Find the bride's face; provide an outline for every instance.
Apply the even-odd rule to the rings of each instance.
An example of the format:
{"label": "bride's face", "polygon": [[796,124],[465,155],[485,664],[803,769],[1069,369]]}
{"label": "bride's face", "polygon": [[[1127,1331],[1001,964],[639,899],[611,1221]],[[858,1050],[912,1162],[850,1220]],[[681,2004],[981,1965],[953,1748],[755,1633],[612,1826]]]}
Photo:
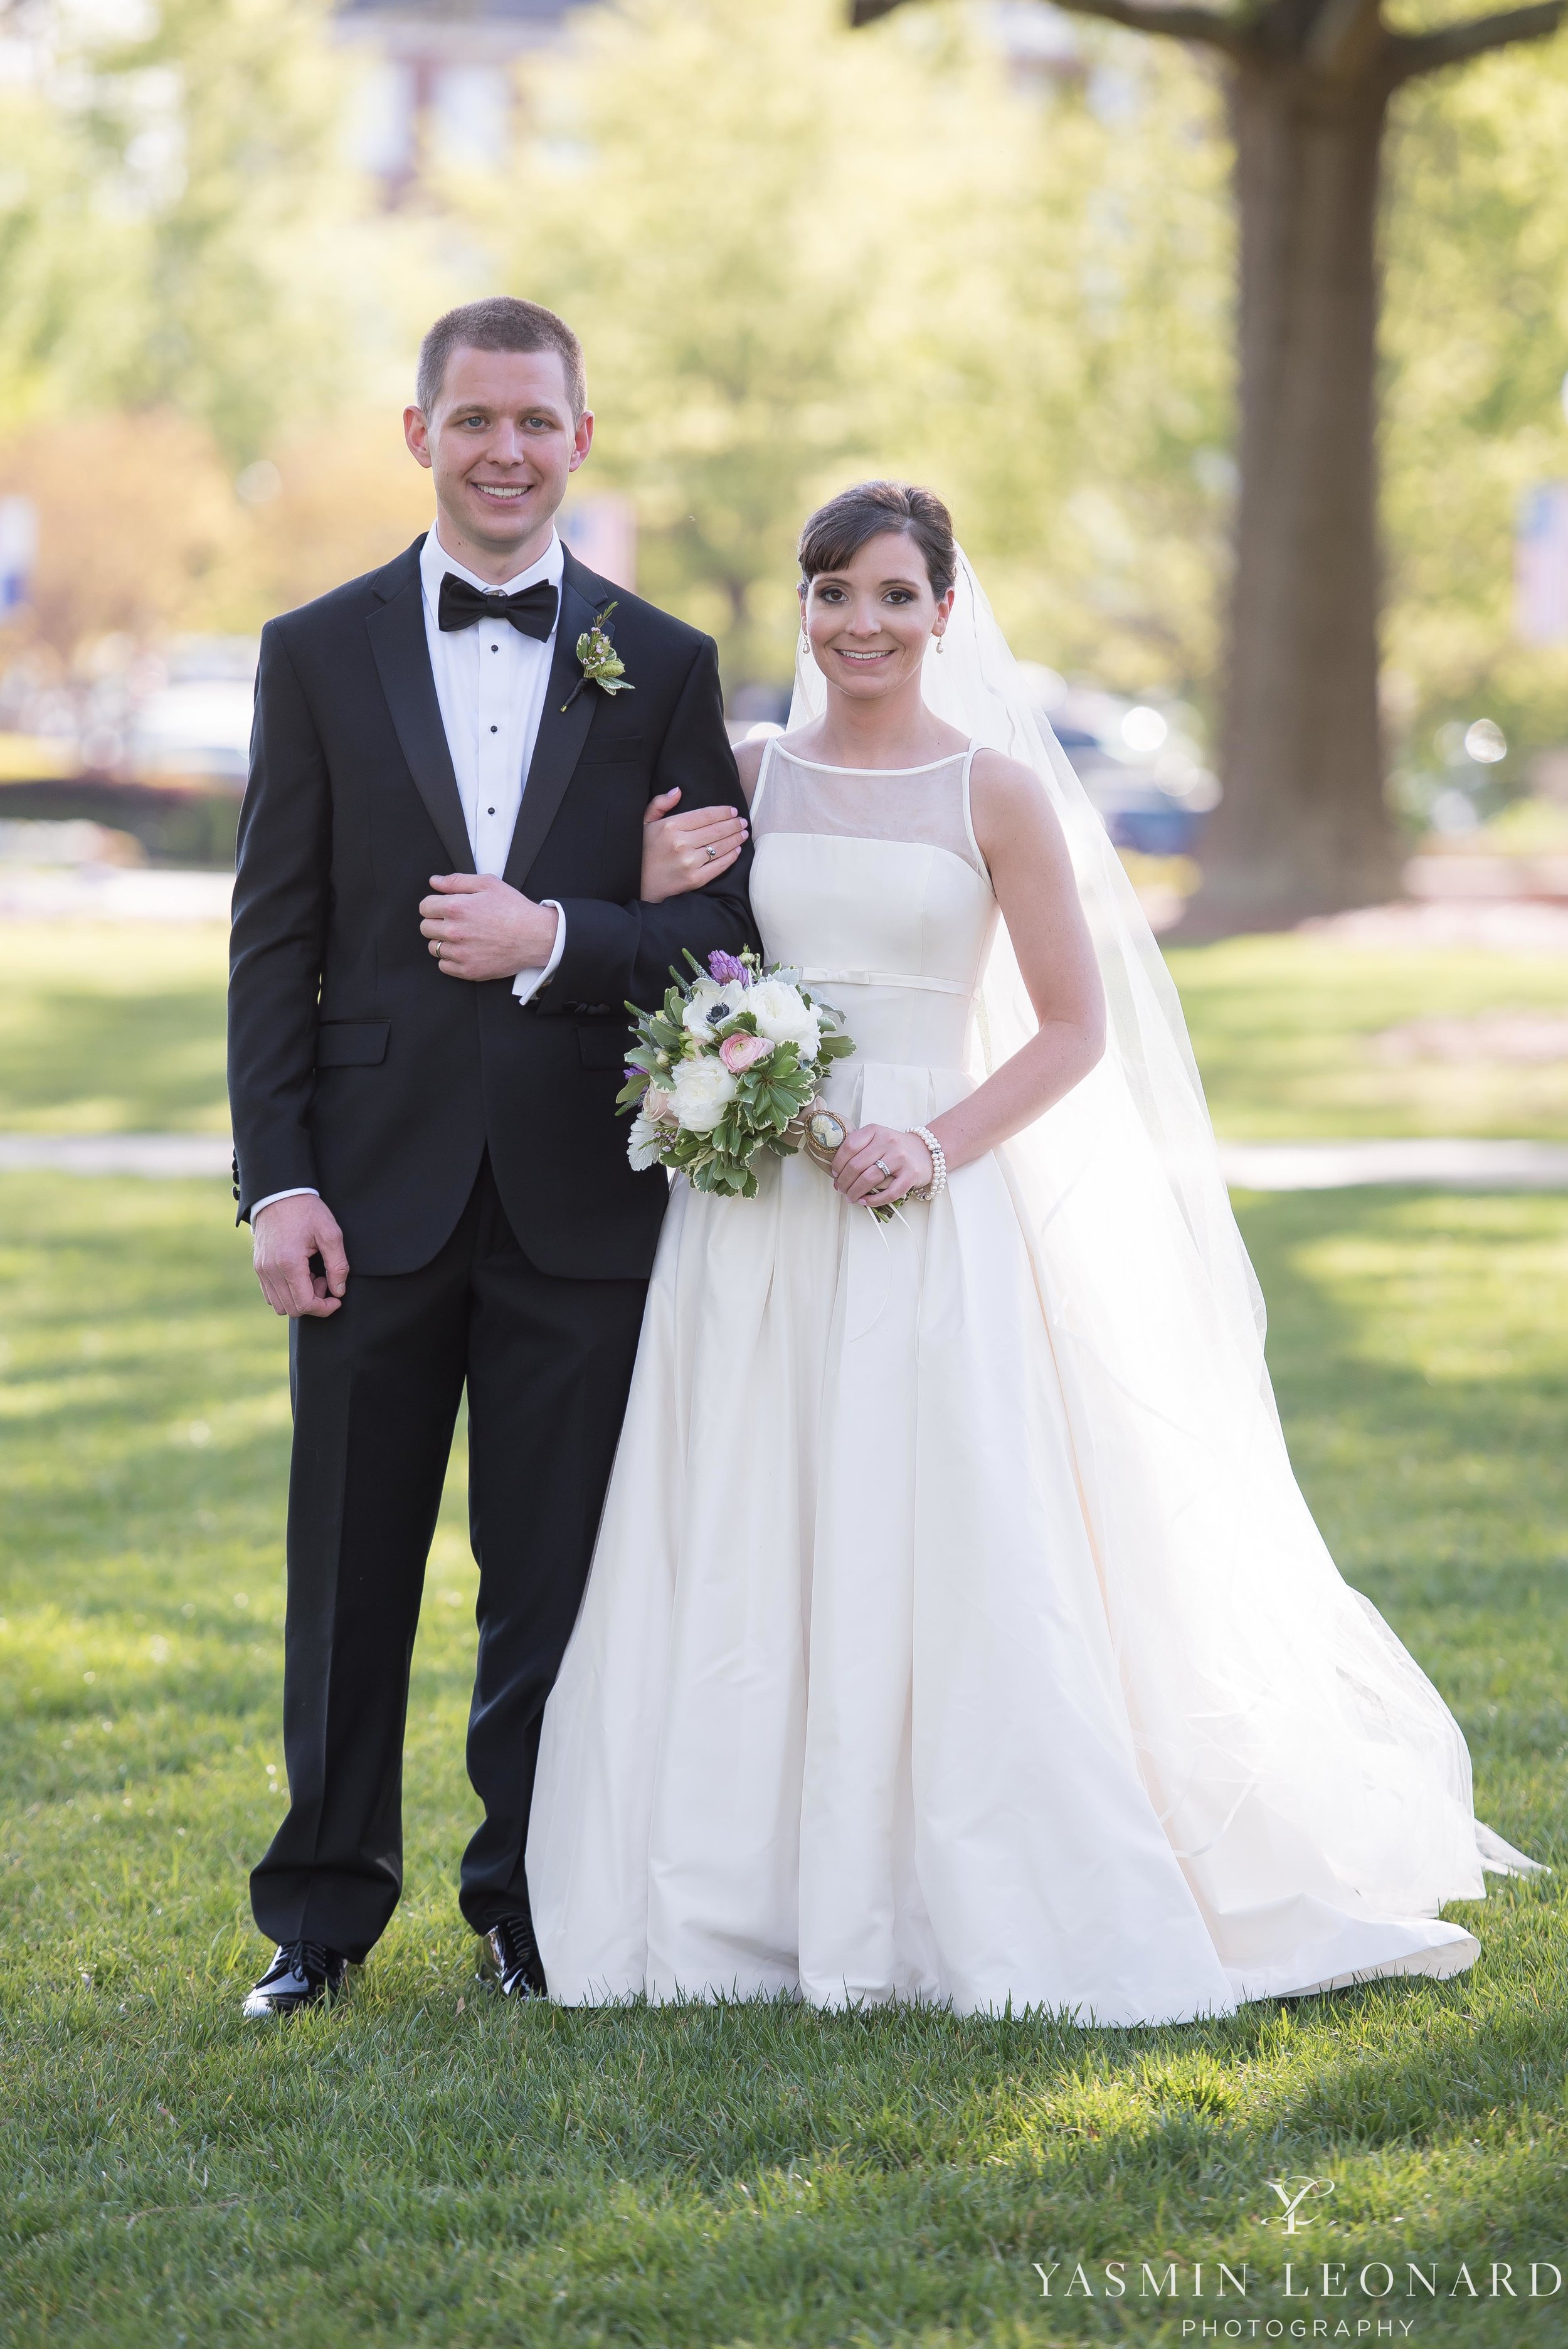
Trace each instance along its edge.
{"label": "bride's face", "polygon": [[944,630],[954,600],[951,590],[940,601],[934,596],[917,542],[907,533],[891,530],[868,540],[842,570],[819,574],[802,587],[802,616],[813,656],[829,682],[858,700],[875,700],[895,691],[919,673],[929,640]]}

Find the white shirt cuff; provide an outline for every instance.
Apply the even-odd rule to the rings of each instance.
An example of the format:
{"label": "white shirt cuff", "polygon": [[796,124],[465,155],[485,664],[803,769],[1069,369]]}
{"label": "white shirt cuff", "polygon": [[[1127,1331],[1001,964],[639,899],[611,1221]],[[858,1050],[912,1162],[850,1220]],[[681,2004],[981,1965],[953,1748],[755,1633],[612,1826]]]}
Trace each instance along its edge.
{"label": "white shirt cuff", "polygon": [[320,1195],[315,1186],[295,1186],[271,1195],[253,1204],[250,1213],[250,1219],[253,1225],[254,1218],[263,1209],[282,1199],[300,1195]]}
{"label": "white shirt cuff", "polygon": [[558,901],[545,899],[542,904],[556,911],[557,921],[554,939],[549,959],[543,968],[521,970],[514,978],[512,992],[519,1004],[527,1004],[556,970],[563,954],[566,936],[566,922],[563,909]]}

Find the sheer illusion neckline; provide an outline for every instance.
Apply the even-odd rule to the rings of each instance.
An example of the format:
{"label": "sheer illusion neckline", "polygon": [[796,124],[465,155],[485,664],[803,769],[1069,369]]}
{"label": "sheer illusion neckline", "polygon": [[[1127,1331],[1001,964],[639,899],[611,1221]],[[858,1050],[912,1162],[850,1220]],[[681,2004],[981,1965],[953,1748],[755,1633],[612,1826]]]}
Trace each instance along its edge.
{"label": "sheer illusion neckline", "polygon": [[988,871],[973,828],[968,792],[975,746],[909,768],[860,768],[798,757],[783,735],[769,740],[751,798],[752,833],[759,847],[767,836],[783,833],[904,843],[950,853],[989,885]]}
{"label": "sheer illusion neckline", "polygon": [[903,776],[931,772],[943,766],[971,758],[976,746],[972,742],[936,760],[912,766],[903,766],[889,769],[841,765],[812,760],[785,747],[788,739],[780,735],[769,739],[780,752],[797,765],[822,772],[859,775]]}

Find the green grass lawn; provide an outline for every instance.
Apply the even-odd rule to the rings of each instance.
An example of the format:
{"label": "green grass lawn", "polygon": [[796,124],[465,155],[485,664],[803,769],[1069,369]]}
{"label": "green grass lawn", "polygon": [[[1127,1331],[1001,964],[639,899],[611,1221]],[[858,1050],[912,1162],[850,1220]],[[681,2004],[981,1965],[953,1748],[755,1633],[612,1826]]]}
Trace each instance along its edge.
{"label": "green grass lawn", "polygon": [[1208,947],[1169,949],[1217,1131],[1225,1137],[1253,1140],[1428,1134],[1563,1139],[1568,1132],[1568,1058],[1536,1066],[1498,1065],[1484,1059],[1391,1064],[1377,1047],[1382,1033],[1410,1022],[1501,1011],[1568,1013],[1568,957],[1505,955],[1475,950],[1418,953],[1348,947],[1317,936],[1243,936]]}
{"label": "green grass lawn", "polygon": [[224,998],[228,934],[217,925],[0,923],[0,1130],[88,1133],[159,1131],[227,1132],[229,1123],[224,1083]]}
{"label": "green grass lawn", "polygon": [[[456,1862],[474,1812],[459,1760],[474,1634],[457,1469],[438,1536],[412,1685],[407,1899],[346,2007],[271,2032],[242,2028],[236,2003],[259,1956],[243,1881],[280,1809],[281,1537],[287,1432],[283,1334],[255,1297],[223,1185],[0,1177],[0,2335],[15,2344],[643,2344],[648,2349],[1184,2341],[1202,2320],[1306,2327],[1304,2336],[1493,2342],[1563,2340],[1567,2306],[1452,2295],[1460,2260],[1484,2294],[1491,2264],[1568,2263],[1568,2116],[1562,1876],[1508,1885],[1473,1911],[1482,1961],[1450,1985],[1393,1984],[1181,2030],[1108,2033],[909,2013],[831,2018],[773,2008],[595,2014],[502,2008],[480,1990],[455,1902]],[[1248,1202],[1244,1224],[1271,1300],[1281,1405],[1305,1486],[1342,1560],[1439,1680],[1471,1738],[1481,1814],[1542,1857],[1568,1862],[1568,1582],[1563,1428],[1568,1382],[1568,1200],[1364,1192]],[[1440,2262],[1439,2299],[1363,2299],[1362,2265]],[[1308,2230],[1283,2242],[1270,2177],[1333,2180]],[[1192,2298],[1192,2261],[1212,2296],[1220,2261],[1250,2270],[1248,2300]],[[1178,2261],[1181,2302],[1139,2293],[1145,2260],[1158,2282]],[[1320,2296],[1321,2262],[1346,2262],[1347,2299]],[[1105,2262],[1130,2260],[1128,2297],[1105,2297]],[[1281,2298],[1285,2254],[1315,2292]],[[1097,2296],[1059,2296],[1079,2260]],[[1058,2263],[1047,2303],[1032,2262]]]}
{"label": "green grass lawn", "polygon": [[[1352,949],[1311,936],[1247,937],[1171,953],[1218,1130],[1229,1137],[1256,1139],[1418,1133],[1560,1137],[1568,1128],[1568,1060],[1534,1067],[1491,1067],[1481,1061],[1390,1065],[1377,1048],[1381,1032],[1418,1019],[1504,1010],[1568,1012],[1568,957]],[[214,926],[0,925],[0,1131],[225,1131],[222,1026],[226,936]]]}
{"label": "green grass lawn", "polygon": [[[1393,1985],[1191,2030],[1090,2034],[1040,2024],[745,2010],[594,2015],[500,2010],[479,1988],[455,1902],[456,1862],[475,1811],[460,1766],[473,1634],[459,1460],[437,1539],[410,1706],[407,1899],[348,2007],[269,2035],[239,2028],[236,2002],[259,1957],[243,1883],[282,1802],[279,1705],[286,1403],[283,1332],[256,1299],[224,1186],[3,1176],[0,1199],[0,2338],[30,2344],[545,2344],[719,2349],[1186,2339],[1226,2316],[1304,2335],[1497,2342],[1568,2337],[1568,2286],[1552,2307],[1450,2292],[1461,2259],[1485,2295],[1491,2263],[1568,2262],[1568,2054],[1559,1878],[1505,1885],[1476,1913],[1482,1963],[1453,1985]],[[1568,1863],[1568,1539],[1564,1526],[1568,1201],[1367,1192],[1246,1202],[1243,1222],[1272,1304],[1271,1354],[1296,1463],[1336,1554],[1439,1680],[1471,1739],[1481,1814],[1542,1857]],[[1354,952],[1288,937],[1172,952],[1220,1130],[1253,1137],[1409,1132],[1561,1133],[1565,1072],[1385,1063],[1371,1040],[1397,1022],[1568,1003],[1568,960]],[[0,1130],[222,1130],[222,937],[213,929],[0,927]],[[1374,2302],[1355,2288],[1364,2262],[1440,2261],[1440,2298]],[[1321,2218],[1285,2245],[1269,2177],[1333,2179]],[[1345,2302],[1280,2297],[1286,2251],[1316,2286],[1323,2261],[1349,2263]],[[1247,2302],[1212,2299],[1219,2261],[1252,2271]],[[1138,2286],[1179,2260],[1180,2304]],[[1106,2297],[1105,2261],[1126,2258],[1130,2294]],[[1080,2258],[1096,2295],[1060,2296]],[[1032,2262],[1058,2263],[1047,2302]]]}

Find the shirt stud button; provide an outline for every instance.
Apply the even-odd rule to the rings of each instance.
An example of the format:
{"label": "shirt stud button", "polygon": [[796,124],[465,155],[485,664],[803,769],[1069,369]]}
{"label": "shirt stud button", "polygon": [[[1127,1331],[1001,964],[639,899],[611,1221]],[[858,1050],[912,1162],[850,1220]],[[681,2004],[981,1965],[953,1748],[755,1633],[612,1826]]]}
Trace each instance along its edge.
{"label": "shirt stud button", "polygon": [[493,735],[498,731],[498,727],[492,724],[490,730]]}
{"label": "shirt stud button", "polygon": [[487,813],[493,817],[496,812],[495,807],[491,806],[487,810]]}

